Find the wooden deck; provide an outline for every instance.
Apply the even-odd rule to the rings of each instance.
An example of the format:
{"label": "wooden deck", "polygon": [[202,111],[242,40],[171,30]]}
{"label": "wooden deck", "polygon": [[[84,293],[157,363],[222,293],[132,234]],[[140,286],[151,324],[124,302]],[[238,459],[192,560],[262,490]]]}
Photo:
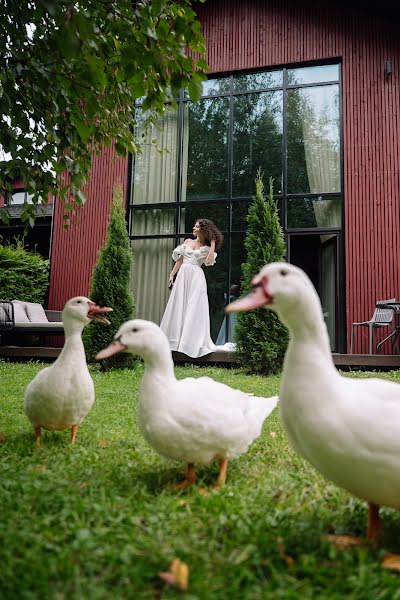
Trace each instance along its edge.
{"label": "wooden deck", "polygon": [[[348,369],[381,370],[400,369],[400,355],[367,355],[333,354],[333,360],[338,369]],[[7,358],[13,360],[22,360],[33,359],[49,361],[57,358],[61,351],[61,348],[47,347],[0,346],[0,358]],[[197,359],[192,359],[181,353],[173,352],[174,363],[179,364],[187,363],[199,365],[211,365],[216,364],[231,367],[239,366],[235,359],[234,352],[218,351]]]}

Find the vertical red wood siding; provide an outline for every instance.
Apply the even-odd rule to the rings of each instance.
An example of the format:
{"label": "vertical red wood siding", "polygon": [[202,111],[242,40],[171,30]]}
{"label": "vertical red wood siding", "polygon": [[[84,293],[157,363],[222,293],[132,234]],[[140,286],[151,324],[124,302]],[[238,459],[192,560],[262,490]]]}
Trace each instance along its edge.
{"label": "vertical red wood siding", "polygon": [[64,212],[63,203],[57,200],[55,206],[51,260],[49,308],[56,309],[62,309],[65,303],[69,298],[79,295],[88,296],[93,268],[96,262],[99,249],[104,243],[112,197],[114,184],[121,181],[124,195],[126,191],[128,158],[117,157],[113,148],[104,148],[100,155],[93,157],[93,161],[90,179],[86,190],[87,204],[72,215],[70,226],[65,230],[63,216]]}
{"label": "vertical red wood siding", "polygon": [[[211,0],[197,7],[207,45],[207,59],[213,73],[274,66],[336,58],[342,61],[343,134],[344,166],[344,190],[346,286],[346,313],[348,340],[350,336],[352,322],[368,320],[372,314],[377,299],[400,297],[400,259],[399,255],[400,219],[400,100],[399,96],[400,60],[400,25],[362,11],[349,8],[343,3],[295,3],[266,0]],[[367,352],[366,330],[358,328],[355,351]],[[385,61],[391,61],[393,68],[391,76],[384,73]]]}

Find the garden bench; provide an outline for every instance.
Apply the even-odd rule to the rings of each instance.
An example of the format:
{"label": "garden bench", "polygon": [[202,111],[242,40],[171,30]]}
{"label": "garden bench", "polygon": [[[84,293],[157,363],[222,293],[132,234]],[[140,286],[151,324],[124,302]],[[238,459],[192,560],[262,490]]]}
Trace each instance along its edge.
{"label": "garden bench", "polygon": [[15,300],[11,301],[0,300],[0,336],[14,337],[14,335],[30,334],[31,335],[64,335],[64,329],[62,321],[62,311],[50,310],[45,310],[41,304],[36,303],[24,302]]}

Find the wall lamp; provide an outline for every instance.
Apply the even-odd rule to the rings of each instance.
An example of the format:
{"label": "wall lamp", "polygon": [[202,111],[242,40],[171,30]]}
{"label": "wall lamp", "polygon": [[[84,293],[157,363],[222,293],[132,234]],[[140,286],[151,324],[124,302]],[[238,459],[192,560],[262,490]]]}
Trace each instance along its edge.
{"label": "wall lamp", "polygon": [[386,61],[385,64],[384,72],[386,76],[388,76],[392,74],[393,66],[391,61]]}

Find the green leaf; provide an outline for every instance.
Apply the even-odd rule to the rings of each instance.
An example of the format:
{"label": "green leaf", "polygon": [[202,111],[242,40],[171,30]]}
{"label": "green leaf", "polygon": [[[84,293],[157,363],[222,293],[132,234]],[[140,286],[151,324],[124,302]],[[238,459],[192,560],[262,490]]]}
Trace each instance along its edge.
{"label": "green leaf", "polygon": [[[50,192],[65,198],[70,190],[79,204],[83,203],[74,191],[87,178],[93,154],[118,137],[117,151],[124,155],[128,146],[131,151],[140,151],[140,140],[133,142],[132,133],[136,98],[146,97],[144,108],[149,110],[154,119],[164,111],[164,102],[170,100],[170,95],[189,84],[191,99],[200,98],[200,72],[207,69],[204,59],[204,40],[189,0],[155,0],[135,3],[134,11],[130,2],[94,2],[72,3],[66,0],[38,0],[38,2],[18,3],[18,15],[0,10],[0,30],[7,42],[13,67],[0,69],[0,109],[3,121],[0,130],[0,146],[11,155],[11,160],[0,167],[0,184],[4,187],[10,178],[23,177],[29,189],[45,199]],[[202,47],[199,60],[186,55],[187,48]],[[27,29],[32,23],[35,27],[31,44],[27,40]],[[64,170],[79,176],[65,182],[62,176]],[[49,162],[54,168],[48,173]],[[32,129],[30,118],[36,124]]]}
{"label": "green leaf", "polygon": [[195,102],[199,100],[202,96],[203,88],[201,81],[191,80],[188,85],[188,89],[189,95],[191,100]]}
{"label": "green leaf", "polygon": [[93,127],[87,124],[83,121],[76,118],[75,117],[74,122],[77,130],[80,137],[83,142],[86,142],[89,138],[93,131]]}
{"label": "green leaf", "polygon": [[84,205],[86,202],[86,197],[83,191],[81,190],[77,190],[76,194],[78,198],[79,204]]}

